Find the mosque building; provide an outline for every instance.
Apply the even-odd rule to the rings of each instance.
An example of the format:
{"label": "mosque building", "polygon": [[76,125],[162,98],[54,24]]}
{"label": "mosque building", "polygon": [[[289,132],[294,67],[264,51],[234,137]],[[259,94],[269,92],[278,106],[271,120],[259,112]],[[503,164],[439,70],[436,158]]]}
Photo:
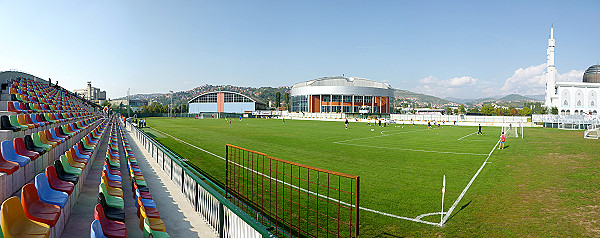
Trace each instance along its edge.
{"label": "mosque building", "polygon": [[600,65],[592,65],[584,73],[582,82],[556,82],[556,77],[557,73],[554,63],[554,56],[555,40],[553,36],[554,31],[552,26],[549,41],[548,39],[547,60],[546,85],[545,105],[549,108],[557,107],[560,115],[597,115],[598,111],[598,95],[600,92]]}

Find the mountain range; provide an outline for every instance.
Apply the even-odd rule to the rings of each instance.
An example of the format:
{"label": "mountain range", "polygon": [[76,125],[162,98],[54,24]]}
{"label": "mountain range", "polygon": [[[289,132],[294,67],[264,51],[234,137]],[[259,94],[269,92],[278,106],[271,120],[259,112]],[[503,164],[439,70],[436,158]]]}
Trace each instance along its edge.
{"label": "mountain range", "polygon": [[[425,107],[431,106],[432,107],[443,108],[449,106],[456,106],[462,104],[469,106],[489,103],[493,103],[504,106],[512,106],[519,107],[523,105],[527,102],[540,102],[544,100],[544,95],[529,95],[523,96],[518,94],[514,94],[474,99],[464,99],[452,97],[442,98],[401,89],[395,89],[394,94],[398,106]],[[281,102],[284,102],[284,94],[290,92],[291,87],[287,86],[277,87],[263,87],[257,88],[226,85],[203,85],[187,91],[181,91],[173,93],[173,102],[175,105],[186,104],[191,99],[201,93],[220,90],[238,92],[249,96],[255,98],[268,104],[269,101],[274,101],[276,91],[281,93]],[[132,99],[136,99],[147,100],[149,103],[154,102],[158,102],[162,104],[169,103],[169,93],[153,93],[149,94],[137,94],[130,97]],[[126,99],[124,97],[118,99]]]}

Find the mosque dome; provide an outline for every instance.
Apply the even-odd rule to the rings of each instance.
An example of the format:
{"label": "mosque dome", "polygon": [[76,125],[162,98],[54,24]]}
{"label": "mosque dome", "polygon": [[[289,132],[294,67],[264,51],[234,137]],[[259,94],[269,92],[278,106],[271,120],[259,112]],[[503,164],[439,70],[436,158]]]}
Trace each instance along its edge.
{"label": "mosque dome", "polygon": [[594,83],[600,83],[600,65],[592,65],[586,70],[583,76],[583,82]]}

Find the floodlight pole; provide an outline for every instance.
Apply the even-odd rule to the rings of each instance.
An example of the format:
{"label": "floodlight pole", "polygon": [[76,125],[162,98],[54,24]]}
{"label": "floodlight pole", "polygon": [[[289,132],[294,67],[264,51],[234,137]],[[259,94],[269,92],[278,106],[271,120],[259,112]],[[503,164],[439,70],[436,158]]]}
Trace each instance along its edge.
{"label": "floodlight pole", "polygon": [[173,91],[170,91],[171,95],[170,96],[171,101],[170,110],[170,117],[172,117],[172,113],[173,103],[173,99],[172,101],[173,97],[172,99],[173,95]]}

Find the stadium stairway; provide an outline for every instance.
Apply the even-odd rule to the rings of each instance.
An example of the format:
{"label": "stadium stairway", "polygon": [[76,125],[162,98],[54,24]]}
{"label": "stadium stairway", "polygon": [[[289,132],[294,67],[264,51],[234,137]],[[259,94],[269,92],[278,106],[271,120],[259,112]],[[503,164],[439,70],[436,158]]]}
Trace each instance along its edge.
{"label": "stadium stairway", "polygon": [[160,213],[160,218],[164,223],[167,233],[172,237],[218,237],[218,234],[213,231],[205,220],[196,212],[194,207],[189,203],[182,192],[161,168],[146,150],[142,146],[141,142],[136,138],[131,135],[129,129],[122,129],[123,138],[127,140],[131,153],[143,175],[148,188],[151,193],[151,197]]}

